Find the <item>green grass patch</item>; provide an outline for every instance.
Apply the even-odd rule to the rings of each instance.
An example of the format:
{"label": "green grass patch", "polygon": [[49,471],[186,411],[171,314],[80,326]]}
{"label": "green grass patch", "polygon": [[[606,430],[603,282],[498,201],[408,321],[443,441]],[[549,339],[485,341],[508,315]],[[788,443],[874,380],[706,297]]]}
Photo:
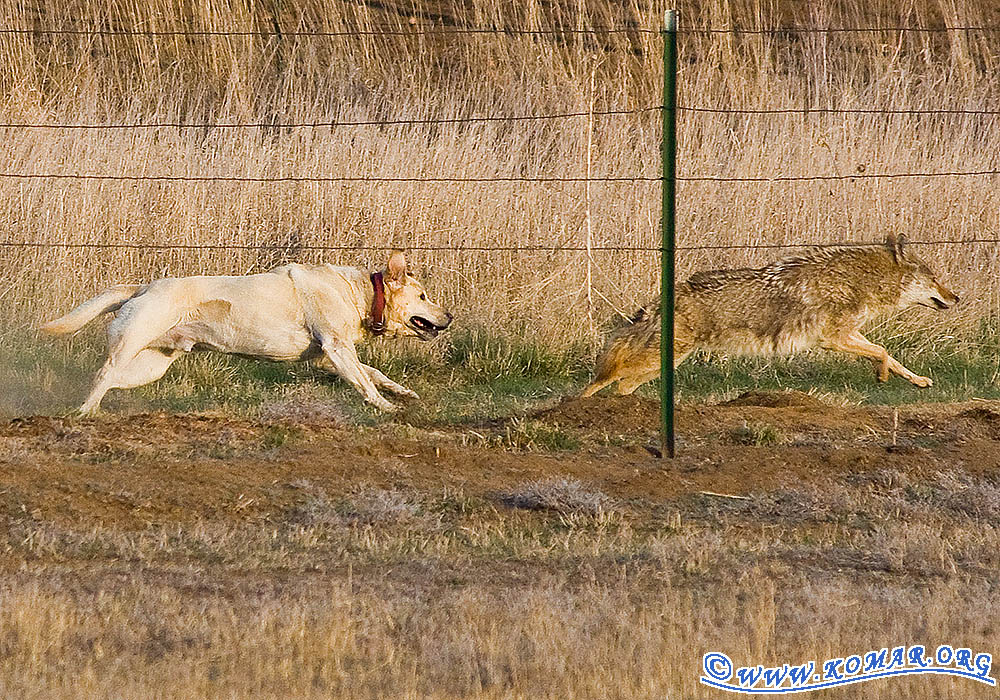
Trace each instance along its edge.
{"label": "green grass patch", "polygon": [[[582,342],[552,348],[529,338],[502,336],[474,326],[444,334],[435,342],[380,340],[359,347],[362,359],[422,395],[418,402],[388,395],[403,411],[386,417],[367,406],[347,383],[306,363],[274,363],[212,353],[195,353],[178,361],[161,381],[133,390],[109,392],[103,407],[110,412],[139,412],[157,410],[173,412],[218,411],[255,416],[277,401],[296,401],[298,396],[340,408],[347,422],[368,426],[392,420],[419,426],[468,423],[521,414],[542,401],[576,394],[591,376],[593,350]],[[895,376],[884,384],[877,383],[871,362],[837,353],[817,351],[786,358],[728,358],[697,355],[683,364],[677,371],[678,397],[685,402],[718,402],[748,391],[810,391],[852,403],[893,404],[966,400],[974,397],[1000,399],[1000,330],[985,322],[980,328],[964,337],[870,334],[911,370],[932,377],[935,386],[922,390]],[[82,402],[104,357],[103,335],[90,332],[68,342],[49,342],[27,337],[11,339],[0,352],[0,415],[68,414]],[[512,436],[512,445],[530,443],[559,449],[560,437]],[[657,395],[656,381],[641,387],[640,394],[653,398]]]}
{"label": "green grass patch", "polygon": [[[833,395],[851,403],[894,405],[909,403],[957,401],[979,398],[1000,399],[1000,357],[995,340],[993,347],[983,346],[973,349],[950,349],[919,352],[905,348],[890,352],[912,371],[930,377],[935,384],[922,390],[897,376],[884,383],[877,382],[872,362],[829,352],[818,351],[789,358],[738,358],[698,357],[685,362],[677,371],[678,398],[688,401],[715,401],[729,399],[747,391],[779,391],[787,389]],[[656,387],[652,384],[643,389],[646,394],[655,393]]]}
{"label": "green grass patch", "polygon": [[[578,343],[565,348],[550,348],[529,339],[503,337],[478,328],[466,329],[443,335],[435,343],[381,339],[358,347],[362,361],[376,367],[392,378],[420,393],[419,402],[384,394],[404,410],[392,417],[383,416],[364,403],[353,388],[337,377],[304,363],[277,363],[214,353],[194,353],[178,360],[160,381],[131,390],[112,390],[101,405],[108,412],[139,412],[161,410],[171,412],[220,411],[252,416],[292,392],[306,392],[311,399],[338,404],[349,422],[371,425],[387,420],[400,420],[418,425],[478,421],[517,413],[537,401],[570,393],[586,379],[590,366],[587,346]],[[53,342],[25,337],[10,342],[0,353],[0,415],[70,414],[84,399],[104,358],[104,335],[90,332],[74,340]]]}
{"label": "green grass patch", "polygon": [[730,440],[736,444],[758,447],[780,445],[785,439],[783,433],[776,427],[768,424],[758,423],[749,423],[731,431]]}
{"label": "green grass patch", "polygon": [[589,355],[588,347],[580,342],[571,344],[563,348],[551,348],[527,338],[512,338],[491,333],[483,329],[462,329],[451,337],[444,363],[449,367],[460,368],[470,381],[492,381],[508,377],[530,378],[539,379],[581,377],[587,374],[587,366],[580,361]]}
{"label": "green grass patch", "polygon": [[505,428],[503,432],[492,436],[488,439],[491,446],[514,451],[557,451],[577,449],[580,445],[580,441],[576,436],[560,428],[540,421],[528,419],[513,419]]}

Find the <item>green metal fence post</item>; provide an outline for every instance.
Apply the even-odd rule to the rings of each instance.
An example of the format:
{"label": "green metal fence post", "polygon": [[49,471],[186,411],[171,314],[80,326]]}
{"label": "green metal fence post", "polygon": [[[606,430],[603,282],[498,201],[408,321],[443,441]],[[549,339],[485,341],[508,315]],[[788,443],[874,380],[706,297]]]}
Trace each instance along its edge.
{"label": "green metal fence post", "polygon": [[675,457],[674,413],[674,291],[676,168],[676,126],[677,10],[667,10],[663,34],[663,90],[661,154],[662,162],[662,201],[661,224],[662,229],[661,262],[661,413],[662,457]]}

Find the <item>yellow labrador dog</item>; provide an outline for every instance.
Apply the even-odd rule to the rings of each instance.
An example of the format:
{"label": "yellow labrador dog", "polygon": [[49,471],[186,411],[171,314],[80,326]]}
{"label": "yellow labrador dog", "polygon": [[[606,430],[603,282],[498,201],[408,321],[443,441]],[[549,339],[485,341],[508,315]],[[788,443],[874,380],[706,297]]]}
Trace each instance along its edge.
{"label": "yellow labrador dog", "polygon": [[361,362],[354,346],[367,335],[411,336],[430,341],[451,324],[453,315],[429,301],[421,284],[407,273],[405,257],[400,250],[391,254],[386,271],[370,274],[348,266],[288,264],[262,274],[239,276],[202,276],[160,279],[145,285],[117,285],[80,305],[64,316],[43,325],[42,332],[60,336],[75,332],[103,313],[117,313],[108,328],[108,359],[97,375],[91,393],[79,409],[84,415],[96,413],[106,392],[114,388],[134,388],[160,379],[175,360],[191,350],[211,350],[279,361],[314,360],[316,365],[341,376],[359,391],[367,401],[385,412],[397,408],[379,394],[377,387],[416,399],[417,394]]}

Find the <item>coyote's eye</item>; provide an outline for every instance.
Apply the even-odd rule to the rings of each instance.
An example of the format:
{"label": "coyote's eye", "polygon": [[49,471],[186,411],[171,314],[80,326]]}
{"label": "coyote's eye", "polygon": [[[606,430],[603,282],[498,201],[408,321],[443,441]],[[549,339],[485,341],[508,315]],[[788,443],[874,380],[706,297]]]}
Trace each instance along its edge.
{"label": "coyote's eye", "polygon": [[426,295],[425,293],[421,293],[419,299],[422,301],[426,301]]}

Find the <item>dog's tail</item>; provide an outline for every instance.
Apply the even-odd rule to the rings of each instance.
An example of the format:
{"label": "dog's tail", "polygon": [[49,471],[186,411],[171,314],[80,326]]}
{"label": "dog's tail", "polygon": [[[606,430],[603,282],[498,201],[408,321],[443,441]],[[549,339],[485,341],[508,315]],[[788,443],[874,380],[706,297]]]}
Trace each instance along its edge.
{"label": "dog's tail", "polygon": [[88,323],[104,313],[116,311],[127,301],[135,296],[144,289],[144,285],[132,284],[134,285],[117,285],[81,304],[65,315],[43,325],[40,329],[43,333],[54,336],[66,335],[78,331]]}

